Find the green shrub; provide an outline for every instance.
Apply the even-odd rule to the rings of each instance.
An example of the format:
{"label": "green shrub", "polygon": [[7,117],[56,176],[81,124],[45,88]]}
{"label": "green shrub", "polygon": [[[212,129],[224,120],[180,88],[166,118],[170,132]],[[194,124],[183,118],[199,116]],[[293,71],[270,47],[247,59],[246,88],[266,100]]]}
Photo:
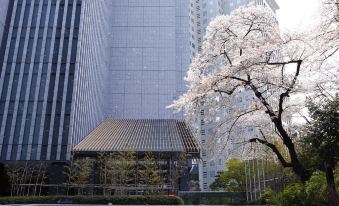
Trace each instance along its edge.
{"label": "green shrub", "polygon": [[57,203],[61,199],[68,199],[77,204],[108,204],[108,203],[124,205],[182,205],[184,204],[183,200],[179,197],[157,196],[118,196],[120,197],[114,196],[71,196],[67,197],[63,196],[33,196],[29,197],[0,197],[0,204],[35,204],[39,203],[44,204],[53,204]]}
{"label": "green shrub", "polygon": [[269,188],[265,189],[265,190],[261,196],[260,200],[260,204],[265,204],[269,203],[270,204],[275,204],[273,205],[277,204],[277,202],[276,193],[270,188]]}
{"label": "green shrub", "polygon": [[324,204],[328,203],[327,198],[327,186],[326,177],[324,173],[325,172],[315,172],[311,177],[306,183],[305,186],[305,191],[307,196],[306,203],[307,201],[307,205],[312,206],[324,205]]}
{"label": "green shrub", "polygon": [[306,206],[306,201],[305,203],[306,198],[306,194],[304,185],[300,183],[295,183],[286,187],[282,193],[281,194],[281,205],[284,206]]}

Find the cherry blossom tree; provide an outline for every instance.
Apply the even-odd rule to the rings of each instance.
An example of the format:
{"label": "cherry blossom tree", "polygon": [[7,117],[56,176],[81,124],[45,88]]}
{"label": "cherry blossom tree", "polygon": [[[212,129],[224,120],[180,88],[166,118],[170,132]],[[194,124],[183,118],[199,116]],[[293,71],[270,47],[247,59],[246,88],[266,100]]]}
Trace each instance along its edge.
{"label": "cherry blossom tree", "polygon": [[[338,68],[328,66],[333,64],[336,58],[331,58],[338,50],[338,42],[334,33],[338,32],[336,12],[334,8],[338,4],[324,5],[333,9],[332,15],[324,15],[320,23],[322,30],[306,33],[284,33],[279,30],[278,24],[270,10],[252,6],[239,8],[229,15],[216,17],[209,25],[204,40],[202,52],[194,58],[187,73],[188,91],[170,106],[179,110],[183,108],[188,119],[194,119],[201,110],[207,108],[210,118],[217,116],[221,119],[216,125],[219,129],[219,138],[225,143],[232,135],[236,137],[240,135],[235,133],[235,128],[242,127],[255,127],[258,132],[255,136],[247,137],[246,141],[267,147],[274,153],[283,167],[291,167],[304,183],[311,176],[299,160],[295,145],[296,139],[291,128],[291,119],[305,109],[305,98],[311,95],[316,97],[324,92],[331,92],[338,89]],[[289,157],[285,157],[270,138],[273,134],[279,137],[288,151]],[[239,106],[237,99],[242,93],[248,93],[251,98],[245,106]],[[327,18],[332,18],[331,23],[323,23]]]}

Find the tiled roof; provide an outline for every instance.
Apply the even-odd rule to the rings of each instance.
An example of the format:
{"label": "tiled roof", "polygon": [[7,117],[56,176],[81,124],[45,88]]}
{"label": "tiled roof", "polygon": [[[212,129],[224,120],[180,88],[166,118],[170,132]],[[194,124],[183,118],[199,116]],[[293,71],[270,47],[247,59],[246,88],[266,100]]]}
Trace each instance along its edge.
{"label": "tiled roof", "polygon": [[199,153],[199,147],[197,142],[191,131],[185,122],[176,120],[164,120],[142,119],[108,119],[103,122],[78,144],[72,149],[76,152],[96,152],[101,151],[110,152],[131,150],[143,152],[143,151],[160,152],[178,152]]}

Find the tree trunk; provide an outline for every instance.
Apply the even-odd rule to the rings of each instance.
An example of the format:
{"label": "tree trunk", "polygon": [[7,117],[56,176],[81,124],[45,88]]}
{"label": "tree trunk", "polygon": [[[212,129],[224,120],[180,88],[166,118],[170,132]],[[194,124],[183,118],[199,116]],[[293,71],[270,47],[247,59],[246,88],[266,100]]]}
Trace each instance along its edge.
{"label": "tree trunk", "polygon": [[304,167],[301,163],[298,158],[297,151],[296,153],[294,142],[293,144],[292,140],[286,131],[283,127],[282,122],[281,120],[276,120],[274,121],[273,121],[277,129],[283,140],[284,145],[287,147],[291,160],[291,166],[296,175],[298,175],[303,183],[304,183],[309,179],[311,175],[310,174]]}
{"label": "tree trunk", "polygon": [[339,206],[338,200],[337,197],[337,193],[335,185],[333,170],[333,167],[329,164],[325,162],[325,170],[327,183],[328,191],[328,197],[330,205],[331,206]]}

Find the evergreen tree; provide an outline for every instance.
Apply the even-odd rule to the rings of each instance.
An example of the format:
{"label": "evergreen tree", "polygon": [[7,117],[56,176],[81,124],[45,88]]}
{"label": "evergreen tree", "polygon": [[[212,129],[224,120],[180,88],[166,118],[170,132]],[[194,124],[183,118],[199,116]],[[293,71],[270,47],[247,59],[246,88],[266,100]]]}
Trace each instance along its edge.
{"label": "evergreen tree", "polygon": [[134,151],[130,150],[126,151],[117,153],[119,154],[114,158],[114,161],[112,162],[113,166],[113,171],[112,180],[110,181],[116,182],[120,187],[120,191],[122,194],[124,190],[125,189],[121,189],[123,187],[125,187],[131,184],[134,184],[136,179],[136,165],[137,167],[136,155]]}
{"label": "evergreen tree", "polygon": [[[153,188],[161,183],[160,178],[159,169],[156,161],[152,153],[148,152],[147,152],[144,157],[142,162],[140,163],[139,176],[139,183],[143,184],[144,185],[149,186]],[[153,191],[155,190],[151,189],[151,193],[155,192]]]}

